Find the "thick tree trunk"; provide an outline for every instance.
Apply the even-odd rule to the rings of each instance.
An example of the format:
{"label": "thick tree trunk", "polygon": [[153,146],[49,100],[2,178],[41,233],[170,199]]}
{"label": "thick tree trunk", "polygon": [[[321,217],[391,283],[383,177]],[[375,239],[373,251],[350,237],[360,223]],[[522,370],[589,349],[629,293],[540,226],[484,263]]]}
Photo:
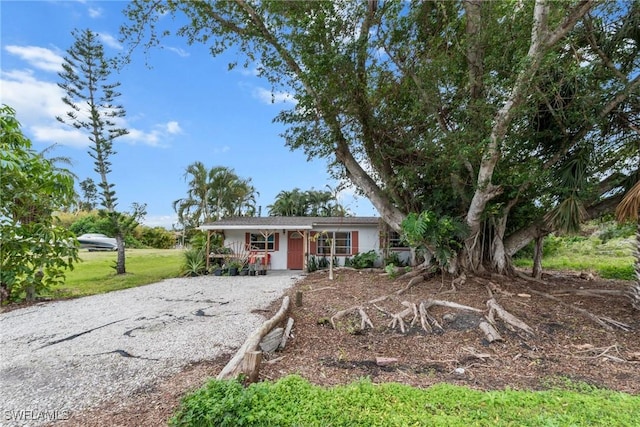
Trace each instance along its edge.
{"label": "thick tree trunk", "polygon": [[538,236],[535,240],[535,245],[533,261],[533,269],[532,273],[533,277],[537,279],[541,279],[542,275],[542,268],[543,248],[544,236]]}

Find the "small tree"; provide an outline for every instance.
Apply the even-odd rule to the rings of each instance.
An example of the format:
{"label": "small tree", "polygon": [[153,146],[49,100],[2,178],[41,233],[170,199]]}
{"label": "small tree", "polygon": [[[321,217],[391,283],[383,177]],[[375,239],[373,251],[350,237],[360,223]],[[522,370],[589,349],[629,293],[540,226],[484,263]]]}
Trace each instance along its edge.
{"label": "small tree", "polygon": [[99,184],[102,208],[101,215],[109,219],[112,233],[116,238],[118,249],[116,268],[117,275],[126,273],[124,239],[138,224],[138,220],[145,215],[145,205],[135,205],[130,215],[124,215],[116,210],[117,205],[114,184],[109,182],[108,177],[111,171],[111,157],[116,153],[113,148],[113,142],[116,138],[126,135],[129,131],[117,125],[117,120],[127,115],[123,107],[114,103],[120,94],[116,91],[120,83],[110,83],[111,66],[104,55],[104,50],[95,33],[88,29],[82,31],[72,31],[75,41],[68,51],[62,66],[63,70],[59,75],[64,82],[58,84],[67,94],[61,99],[70,109],[64,118],[57,116],[58,120],[88,133],[91,144],[89,154],[94,160],[95,171],[100,177]]}
{"label": "small tree", "polygon": [[72,233],[62,227],[53,225],[52,213],[71,202],[74,196],[73,177],[68,171],[55,167],[52,161],[46,159],[31,149],[31,143],[22,133],[13,109],[5,105],[0,108],[0,184],[0,305],[8,300],[18,300],[26,297],[31,299],[39,292],[64,280],[64,272],[66,268],[73,268],[73,263],[77,261],[77,245]]}

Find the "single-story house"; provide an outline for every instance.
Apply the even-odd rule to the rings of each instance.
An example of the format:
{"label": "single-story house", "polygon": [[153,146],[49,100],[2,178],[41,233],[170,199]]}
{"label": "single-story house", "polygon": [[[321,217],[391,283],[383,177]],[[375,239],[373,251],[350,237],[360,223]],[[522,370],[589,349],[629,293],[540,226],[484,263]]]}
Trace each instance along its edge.
{"label": "single-story house", "polygon": [[271,269],[282,270],[286,269],[295,270],[306,269],[309,256],[330,258],[332,238],[334,243],[334,255],[340,265],[344,265],[344,259],[373,250],[378,254],[378,266],[382,265],[384,256],[391,250],[399,252],[404,260],[409,259],[409,249],[403,246],[397,233],[391,231],[379,217],[296,217],[274,216],[272,217],[236,217],[223,219],[199,226],[199,230],[208,231],[208,243],[213,232],[224,236],[224,246],[228,248],[242,248],[261,258]]}

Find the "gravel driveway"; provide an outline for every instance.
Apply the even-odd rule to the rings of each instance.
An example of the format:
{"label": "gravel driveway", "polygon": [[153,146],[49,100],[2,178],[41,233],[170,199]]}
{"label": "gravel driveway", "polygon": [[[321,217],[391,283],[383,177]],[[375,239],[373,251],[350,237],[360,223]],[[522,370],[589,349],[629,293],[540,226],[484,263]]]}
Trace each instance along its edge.
{"label": "gravel driveway", "polygon": [[160,378],[177,372],[190,363],[214,358],[237,349],[251,332],[264,321],[264,317],[251,311],[265,308],[298,280],[299,276],[289,271],[270,271],[267,276],[225,277],[205,276],[196,278],[172,279],[150,285],[71,300],[40,304],[0,314],[0,426],[37,425],[51,420],[68,418],[70,414],[114,398],[123,399],[135,391],[148,387]]}

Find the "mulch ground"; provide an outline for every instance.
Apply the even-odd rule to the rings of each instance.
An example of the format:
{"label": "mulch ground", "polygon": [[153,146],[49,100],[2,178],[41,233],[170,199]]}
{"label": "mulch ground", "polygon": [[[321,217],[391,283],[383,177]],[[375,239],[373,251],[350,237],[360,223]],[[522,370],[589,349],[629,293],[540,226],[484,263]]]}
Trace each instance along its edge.
{"label": "mulch ground", "polygon": [[[337,271],[334,280],[329,280],[326,272],[311,273],[288,292],[293,304],[296,292],[302,291],[302,306],[292,304],[293,334],[284,350],[266,357],[260,371],[261,380],[274,380],[290,374],[298,374],[316,384],[328,386],[347,383],[367,376],[374,382],[398,382],[420,387],[446,382],[483,390],[510,389],[540,390],[563,384],[567,381],[636,394],[640,393],[640,313],[633,310],[628,300],[621,294],[630,283],[556,272],[543,276],[543,283],[503,277],[470,278],[452,288],[452,278],[437,276],[416,285],[403,294],[375,304],[367,303],[372,299],[391,294],[407,285],[408,278],[391,278],[378,271],[357,271],[342,269]],[[192,365],[179,374],[161,381],[153,389],[141,390],[135,395],[80,414],[73,414],[70,420],[55,425],[74,426],[162,426],[176,409],[182,395],[201,386],[207,379],[216,376],[232,354],[216,360]],[[482,309],[482,314],[439,306],[430,307],[429,312],[442,328],[426,333],[419,321],[411,325],[412,314],[405,317],[407,329],[403,334],[399,328],[390,329],[391,315],[406,308],[402,303],[418,303],[430,299],[443,300]],[[496,324],[503,340],[490,343],[478,326],[488,311],[486,303],[491,294],[502,307],[532,328],[533,335],[509,326],[498,319]],[[335,330],[329,321],[337,311],[361,306],[374,325],[361,330],[361,316],[356,309],[339,320]],[[628,327],[628,332],[616,327],[608,328],[597,322],[597,318],[612,320]],[[274,314],[281,304],[279,300],[270,310]],[[391,359],[390,364],[380,363],[381,358]]]}

